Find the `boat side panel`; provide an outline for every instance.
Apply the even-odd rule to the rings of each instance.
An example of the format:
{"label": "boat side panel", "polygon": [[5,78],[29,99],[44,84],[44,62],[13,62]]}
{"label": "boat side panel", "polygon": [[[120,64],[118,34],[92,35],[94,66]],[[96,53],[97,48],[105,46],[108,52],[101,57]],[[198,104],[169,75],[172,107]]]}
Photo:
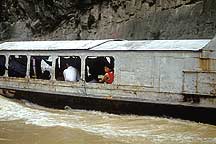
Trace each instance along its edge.
{"label": "boat side panel", "polygon": [[[115,79],[113,85],[101,84],[89,84],[84,81],[77,83],[65,84],[65,82],[59,82],[54,80],[48,83],[50,84],[43,86],[44,81],[42,80],[35,84],[34,80],[29,79],[25,78],[24,82],[19,81],[19,79],[8,78],[2,77],[0,87],[3,88],[20,89],[30,91],[48,91],[58,93],[72,93],[82,95],[97,95],[117,97],[121,96],[134,99],[138,98],[140,99],[163,102],[163,101],[172,102],[180,102],[183,98],[183,84],[184,76],[183,72],[186,70],[196,71],[200,69],[199,60],[200,52],[170,51],[159,51],[155,52],[149,51],[123,51],[125,52],[117,51],[71,51],[33,51],[35,52],[27,51],[16,51],[8,52],[7,50],[6,55],[52,55],[53,57],[60,56],[64,56],[71,55],[80,56],[82,61],[82,73],[84,73],[85,63],[85,58],[88,56],[113,56],[115,60]],[[4,51],[1,51],[1,54],[4,54]],[[84,80],[84,77],[81,78]]]}

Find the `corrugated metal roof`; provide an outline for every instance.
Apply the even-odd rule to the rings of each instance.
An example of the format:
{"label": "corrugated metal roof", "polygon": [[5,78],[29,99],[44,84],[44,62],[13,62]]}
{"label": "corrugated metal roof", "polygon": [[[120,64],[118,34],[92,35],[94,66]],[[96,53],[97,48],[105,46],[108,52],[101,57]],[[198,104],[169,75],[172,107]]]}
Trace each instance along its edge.
{"label": "corrugated metal roof", "polygon": [[25,41],[11,42],[7,42],[0,44],[0,50],[65,50],[72,49],[83,50],[90,49],[96,46],[104,43],[109,41],[111,40],[76,40],[72,41]]}
{"label": "corrugated metal roof", "polygon": [[211,40],[148,40],[132,41],[122,40],[124,41],[108,40],[78,40],[74,41],[33,41],[11,42],[7,42],[0,44],[0,50],[71,50],[113,50],[111,51],[118,50],[154,50],[183,50],[194,51],[198,51],[207,45],[210,41]]}
{"label": "corrugated metal roof", "polygon": [[93,48],[90,50],[154,50],[182,50],[197,51],[201,49],[205,46],[211,41],[209,40],[145,40],[143,41],[116,41],[105,43],[102,45]]}

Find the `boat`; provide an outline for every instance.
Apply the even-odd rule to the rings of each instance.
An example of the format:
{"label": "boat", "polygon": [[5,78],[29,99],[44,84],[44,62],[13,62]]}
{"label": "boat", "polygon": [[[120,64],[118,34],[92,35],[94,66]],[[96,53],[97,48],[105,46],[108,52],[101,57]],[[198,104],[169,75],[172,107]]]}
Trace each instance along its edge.
{"label": "boat", "polygon": [[[180,40],[118,40],[114,39],[96,40],[53,41],[28,41],[6,42],[0,44],[0,88],[6,91],[14,91],[14,98],[22,99],[26,99],[35,103],[55,108],[62,108],[69,107],[77,109],[98,110],[112,113],[123,114],[152,115],[178,118],[200,122],[215,124],[216,120],[215,114],[216,112],[216,38],[212,39]],[[79,81],[72,82],[63,80],[64,65],[67,62],[78,70],[80,77]],[[97,80],[105,74],[103,67],[107,65],[111,66],[114,72],[114,80],[112,84],[100,83]]]}

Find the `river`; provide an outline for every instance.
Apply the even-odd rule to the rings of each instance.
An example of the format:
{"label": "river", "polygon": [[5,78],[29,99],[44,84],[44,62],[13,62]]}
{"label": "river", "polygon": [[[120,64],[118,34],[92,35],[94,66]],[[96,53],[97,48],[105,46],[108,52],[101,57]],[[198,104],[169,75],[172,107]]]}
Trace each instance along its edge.
{"label": "river", "polygon": [[149,116],[123,115],[117,115],[93,111],[75,110],[68,107],[64,110],[62,110],[47,108],[34,104],[24,100],[7,99],[7,98],[0,96],[0,144],[78,144],[216,144],[216,126],[188,121],[176,119],[161,118]]}

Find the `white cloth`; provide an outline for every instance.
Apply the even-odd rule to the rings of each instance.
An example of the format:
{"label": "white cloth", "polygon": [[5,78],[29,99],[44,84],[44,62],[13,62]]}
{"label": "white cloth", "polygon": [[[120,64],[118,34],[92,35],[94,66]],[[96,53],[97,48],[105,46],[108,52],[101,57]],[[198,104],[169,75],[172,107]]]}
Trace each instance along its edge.
{"label": "white cloth", "polygon": [[41,65],[41,69],[42,73],[47,70],[47,71],[51,72],[52,66],[48,65],[42,58]]}
{"label": "white cloth", "polygon": [[73,82],[79,81],[80,78],[79,73],[76,68],[75,68],[71,66],[68,67],[68,68],[63,71],[63,73],[65,81],[75,81]]}

